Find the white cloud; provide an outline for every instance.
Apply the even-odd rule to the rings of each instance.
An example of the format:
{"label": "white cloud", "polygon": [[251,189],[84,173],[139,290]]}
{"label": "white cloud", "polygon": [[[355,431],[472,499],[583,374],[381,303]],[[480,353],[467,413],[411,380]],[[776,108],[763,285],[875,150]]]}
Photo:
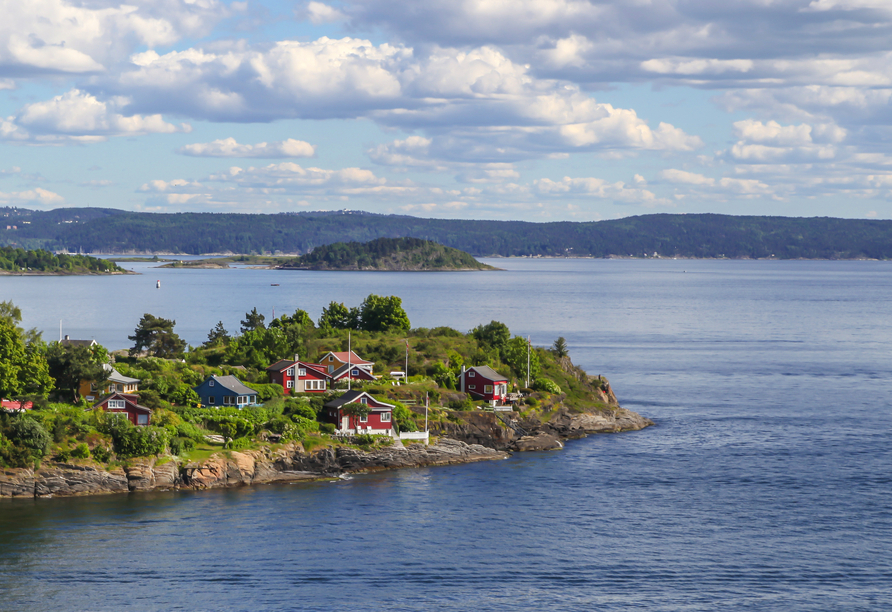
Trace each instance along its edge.
{"label": "white cloud", "polygon": [[44,205],[50,205],[62,203],[65,199],[58,194],[38,187],[38,188],[15,192],[0,192],[0,202],[5,204],[26,203],[34,203]]}
{"label": "white cloud", "polygon": [[208,143],[197,143],[186,145],[176,151],[184,155],[199,157],[233,157],[256,158],[282,158],[313,157],[315,153],[315,146],[303,141],[292,139],[268,143],[262,142],[254,145],[246,144],[239,144],[235,139],[231,138],[221,139]]}
{"label": "white cloud", "polygon": [[0,137],[7,140],[30,141],[50,143],[68,140],[83,142],[101,141],[111,136],[138,135],[152,133],[171,133],[192,131],[188,125],[175,126],[164,121],[160,115],[126,115],[115,111],[127,105],[127,99],[118,97],[104,102],[87,93],[74,89],[50,100],[29,104],[22,108],[15,118],[10,118],[0,124]]}
{"label": "white cloud", "polygon": [[341,11],[321,2],[311,1],[302,10],[298,11],[298,16],[308,20],[315,25],[340,21],[344,20],[346,17]]}
{"label": "white cloud", "polygon": [[81,74],[102,72],[137,46],[155,47],[169,45],[185,37],[206,34],[212,25],[229,12],[225,6],[215,0],[98,0],[91,2],[67,0],[1,0],[0,5],[3,16],[0,26],[0,73],[28,76],[47,74]]}

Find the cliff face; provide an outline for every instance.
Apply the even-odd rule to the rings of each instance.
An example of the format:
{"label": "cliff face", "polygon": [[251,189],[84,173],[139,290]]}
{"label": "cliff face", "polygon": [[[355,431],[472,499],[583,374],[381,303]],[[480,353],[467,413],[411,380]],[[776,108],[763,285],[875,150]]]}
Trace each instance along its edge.
{"label": "cliff face", "polygon": [[335,477],[346,472],[363,472],[395,468],[446,465],[507,458],[509,454],[490,448],[447,439],[430,446],[415,444],[405,448],[390,448],[369,452],[343,447],[328,447],[307,453],[300,444],[287,445],[275,451],[269,449],[215,454],[203,463],[191,463],[180,468],[171,457],[141,458],[122,468],[106,470],[94,465],[51,464],[38,470],[11,469],[0,472],[0,497],[32,497],[71,496],[138,491],[163,490],[184,487],[203,489],[278,482],[288,482]]}

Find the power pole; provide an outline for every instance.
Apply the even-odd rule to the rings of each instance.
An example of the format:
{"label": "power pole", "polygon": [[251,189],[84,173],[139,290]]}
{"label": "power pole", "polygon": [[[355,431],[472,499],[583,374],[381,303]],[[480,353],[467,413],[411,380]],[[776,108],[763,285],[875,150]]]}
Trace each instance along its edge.
{"label": "power pole", "polygon": [[531,338],[532,337],[528,336],[528,351],[527,368],[526,387],[529,388],[530,384],[530,358],[531,342]]}

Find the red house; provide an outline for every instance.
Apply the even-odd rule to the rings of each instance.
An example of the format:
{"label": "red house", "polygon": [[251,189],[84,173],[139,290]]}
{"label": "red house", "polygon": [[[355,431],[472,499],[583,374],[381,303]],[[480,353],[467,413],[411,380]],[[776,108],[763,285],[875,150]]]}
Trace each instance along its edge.
{"label": "red house", "polygon": [[31,410],[33,407],[33,402],[27,401],[14,400],[2,399],[0,402],[0,407],[5,410],[12,411],[18,411]]}
{"label": "red house", "polygon": [[[327,402],[324,406],[328,421],[335,424],[339,433],[361,433],[390,435],[392,431],[393,410],[394,406],[376,399],[366,392],[353,390],[349,391],[339,398]],[[349,414],[348,405],[357,403],[366,405],[371,410],[367,416],[361,416]]]}
{"label": "red house", "polygon": [[325,367],[327,373],[332,374],[336,371],[345,366],[350,365],[352,369],[360,369],[365,370],[370,376],[373,371],[374,362],[367,361],[361,358],[353,351],[345,351],[343,352],[330,352],[323,356],[319,363]]}
{"label": "red house", "polygon": [[125,394],[116,392],[101,399],[92,407],[95,409],[100,409],[110,413],[119,413],[126,414],[131,423],[135,425],[148,426],[150,422],[152,410],[144,406],[138,404],[138,396],[134,394]]}
{"label": "red house", "polygon": [[330,375],[333,381],[345,380],[348,378],[352,380],[367,381],[373,381],[378,379],[372,374],[370,369],[364,368],[357,365],[349,364],[344,364],[343,366],[333,371]]}
{"label": "red house", "polygon": [[476,366],[468,368],[462,368],[460,390],[477,399],[481,399],[486,401],[504,403],[507,399],[507,387],[508,379],[488,366]]}
{"label": "red house", "polygon": [[280,360],[266,369],[270,383],[281,384],[286,395],[294,393],[323,393],[329,388],[332,378],[326,371],[324,365],[307,363],[296,360]]}

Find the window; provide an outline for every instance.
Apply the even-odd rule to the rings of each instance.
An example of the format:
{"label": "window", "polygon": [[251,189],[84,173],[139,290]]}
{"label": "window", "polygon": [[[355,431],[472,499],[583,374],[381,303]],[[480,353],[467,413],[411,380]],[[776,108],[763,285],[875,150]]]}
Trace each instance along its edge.
{"label": "window", "polygon": [[109,400],[107,405],[109,409],[118,409],[123,410],[125,407],[125,400]]}
{"label": "window", "polygon": [[360,403],[367,405],[368,403],[368,398],[364,396],[363,395],[360,399]]}
{"label": "window", "polygon": [[493,391],[493,386],[491,385],[485,385],[484,388],[484,393],[492,393]]}
{"label": "window", "polygon": [[209,386],[212,387],[215,385],[215,381],[214,380],[210,380],[209,382]]}
{"label": "window", "polygon": [[330,355],[328,361],[329,359],[329,363],[330,362],[334,360],[334,357]]}
{"label": "window", "polygon": [[286,373],[287,376],[293,376],[294,374],[294,368],[292,367],[293,368],[288,368],[285,373]]}
{"label": "window", "polygon": [[305,390],[325,390],[325,381],[321,380],[306,380],[305,383]]}
{"label": "window", "polygon": [[210,396],[206,399],[209,400],[206,402],[210,405],[214,405],[215,403],[215,398],[214,396]]}
{"label": "window", "polygon": [[359,370],[357,369],[352,370],[352,376],[358,376],[359,374]]}
{"label": "window", "polygon": [[306,369],[302,368],[298,370],[298,375],[302,377],[306,376]]}
{"label": "window", "polygon": [[469,385],[468,389],[476,389],[476,386],[474,385]]}
{"label": "window", "polygon": [[380,420],[383,422],[390,422],[391,420],[391,413],[389,412],[385,412],[380,415]]}
{"label": "window", "polygon": [[366,415],[361,415],[359,418],[359,422],[362,423],[367,423],[368,421],[368,416]]}
{"label": "window", "polygon": [[292,389],[294,386],[294,381],[292,380],[288,380],[286,384],[286,385],[288,389]]}
{"label": "window", "polygon": [[233,396],[224,396],[223,399],[223,404],[226,405],[234,405],[235,403],[235,397]]}
{"label": "window", "polygon": [[475,373],[472,369],[471,371],[468,371],[468,376],[471,377],[475,377]]}
{"label": "window", "polygon": [[147,425],[149,419],[148,415],[141,414],[137,416],[137,424],[140,425]]}

